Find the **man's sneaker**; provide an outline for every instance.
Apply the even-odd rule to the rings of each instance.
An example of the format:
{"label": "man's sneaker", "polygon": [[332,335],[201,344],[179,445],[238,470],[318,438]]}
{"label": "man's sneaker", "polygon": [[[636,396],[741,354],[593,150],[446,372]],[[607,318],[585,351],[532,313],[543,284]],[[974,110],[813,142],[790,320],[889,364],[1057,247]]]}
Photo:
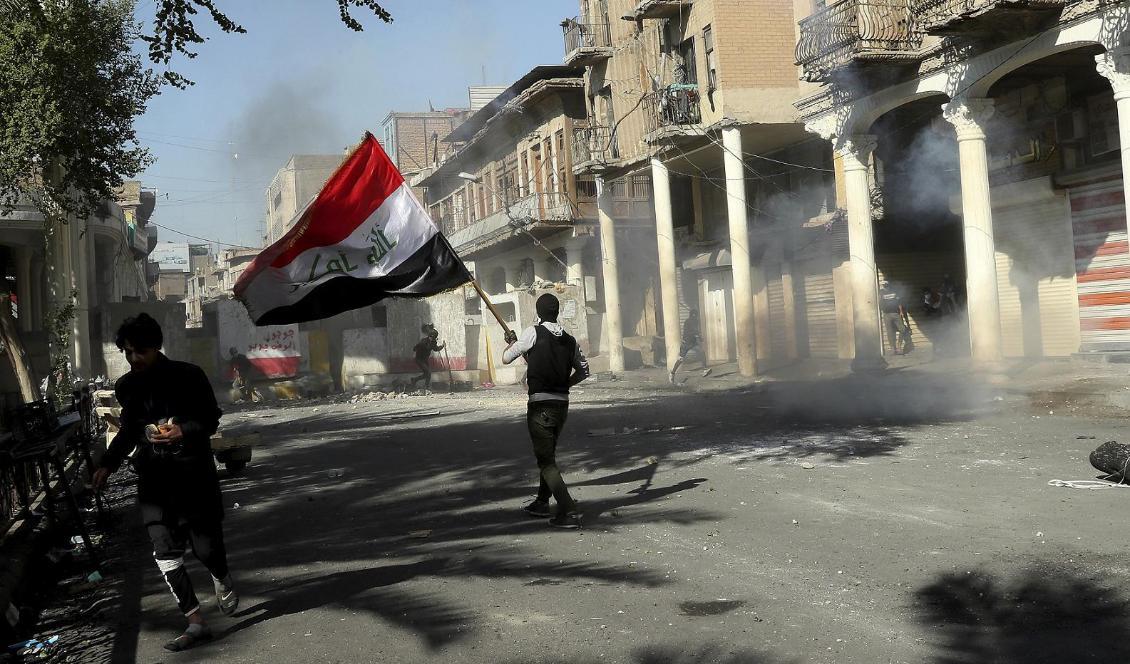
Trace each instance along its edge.
{"label": "man's sneaker", "polygon": [[669,383],[673,385],[677,384],[676,383],[676,378],[675,371],[674,373],[673,371],[669,373]]}
{"label": "man's sneaker", "polygon": [[239,603],[239,598],[238,594],[234,588],[230,574],[223,581],[213,578],[216,595],[217,604],[221,611],[225,616],[229,616],[235,613]]}
{"label": "man's sneaker", "polygon": [[525,512],[534,517],[541,518],[550,517],[552,513],[551,513],[548,502],[544,502],[536,499],[522,508]]}
{"label": "man's sneaker", "polygon": [[575,511],[560,513],[549,520],[549,525],[553,527],[567,529],[579,529],[581,526],[581,515]]}
{"label": "man's sneaker", "polygon": [[702,373],[702,377],[708,377],[712,372],[712,368],[706,368]]}

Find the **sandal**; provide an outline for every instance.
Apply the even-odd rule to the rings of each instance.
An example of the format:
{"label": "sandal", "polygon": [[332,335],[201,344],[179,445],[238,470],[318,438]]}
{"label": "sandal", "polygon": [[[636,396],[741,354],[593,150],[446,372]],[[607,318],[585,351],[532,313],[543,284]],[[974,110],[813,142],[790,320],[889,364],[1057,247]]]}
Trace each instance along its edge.
{"label": "sandal", "polygon": [[194,635],[187,630],[176,638],[164,645],[165,649],[172,652],[178,652],[188,650],[212,638],[212,632],[206,624],[199,633]]}

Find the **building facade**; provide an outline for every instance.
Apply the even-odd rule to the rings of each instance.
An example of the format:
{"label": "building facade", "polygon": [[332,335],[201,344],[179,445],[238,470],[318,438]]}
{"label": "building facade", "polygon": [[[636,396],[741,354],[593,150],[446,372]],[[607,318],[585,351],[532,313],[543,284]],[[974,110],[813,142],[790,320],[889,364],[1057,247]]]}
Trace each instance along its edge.
{"label": "building facade", "polygon": [[[532,323],[532,303],[539,290],[551,289],[567,300],[562,321],[595,358],[608,358],[605,324],[605,301],[600,284],[599,251],[595,180],[573,171],[572,135],[588,121],[583,93],[583,69],[575,66],[557,65],[535,67],[444,139],[453,153],[417,184],[426,190],[426,201],[432,215],[459,254],[473,269],[482,287],[517,327]],[[488,344],[493,352],[503,347],[500,333],[471,291],[467,306],[473,321],[488,321],[468,332],[470,336],[493,335]],[[644,188],[637,191],[634,207],[625,187],[624,204],[633,220],[643,224],[650,218],[650,195]],[[467,345],[483,357],[489,350],[486,336]],[[635,313],[644,316],[642,305]]]}
{"label": "building facade", "polygon": [[294,155],[288,160],[287,164],[276,173],[265,193],[266,212],[265,223],[265,246],[273,243],[282,237],[297,221],[298,216],[306,206],[321,190],[325,183],[345,158],[341,155]]}
{"label": "building facade", "polygon": [[796,104],[808,129],[834,147],[848,221],[852,279],[853,349],[857,366],[883,366],[883,335],[876,305],[876,284],[880,277],[916,293],[949,276],[959,285],[960,324],[948,331],[916,318],[922,337],[950,344],[985,367],[1008,357],[1042,357],[1130,350],[1130,274],[1125,197],[1130,175],[1130,44],[1127,40],[1130,10],[1125,2],[1074,0],[910,0],[841,0],[821,7],[800,23],[796,54],[805,78],[821,88]]}
{"label": "building facade", "polygon": [[[18,331],[37,379],[45,378],[49,365],[50,318],[63,307],[74,305],[66,350],[73,374],[87,379],[107,373],[107,347],[113,347],[114,304],[147,299],[154,273],[147,269],[147,256],[156,243],[157,229],[147,225],[157,202],[153,192],[143,189],[139,182],[129,182],[117,192],[117,200],[107,201],[88,219],[70,219],[47,236],[43,214],[32,204],[22,204],[0,214],[0,277],[12,308]],[[6,356],[0,356],[0,399],[10,406],[19,396]]]}
{"label": "building facade", "polygon": [[[637,290],[624,270],[638,269],[640,260],[650,260],[659,276],[660,304],[657,315],[668,368],[678,358],[683,324],[691,310],[700,310],[707,362],[737,361],[743,375],[803,357],[839,357],[841,353],[838,292],[845,284],[844,224],[837,225],[833,168],[830,151],[807,136],[791,105],[806,92],[793,59],[797,20],[808,8],[772,0],[583,0],[578,17],[562,22],[567,63],[586,66],[585,85],[588,124],[574,134],[574,171],[594,177],[598,191],[604,286],[612,301]],[[607,183],[626,178],[645,178],[654,190],[654,224],[634,237],[627,234]],[[625,366],[613,338],[612,369]],[[623,321],[609,325],[611,335],[623,334]],[[647,252],[637,252],[644,231],[649,235]],[[633,247],[627,260],[617,246],[624,241]]]}

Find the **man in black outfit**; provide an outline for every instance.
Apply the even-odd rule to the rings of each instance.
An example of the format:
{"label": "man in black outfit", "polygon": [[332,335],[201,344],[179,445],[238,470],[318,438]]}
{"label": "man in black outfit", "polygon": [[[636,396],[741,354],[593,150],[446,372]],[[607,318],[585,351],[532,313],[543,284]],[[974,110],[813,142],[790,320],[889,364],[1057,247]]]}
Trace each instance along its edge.
{"label": "man in black outfit", "polygon": [[560,304],[554,295],[545,293],[536,300],[537,323],[524,330],[520,338],[511,331],[506,338],[508,345],[503,354],[503,363],[509,364],[524,356],[528,365],[527,380],[529,398],[527,416],[527,424],[539,470],[540,482],[537,498],[523,508],[527,513],[539,517],[550,517],[549,498],[554,497],[557,503],[557,513],[549,521],[550,525],[563,528],[580,528],[580,514],[556,463],[555,454],[558,440],[567,418],[570,388],[589,377],[588,364],[576,340],[557,323]]}
{"label": "man in black outfit", "polygon": [[194,554],[212,573],[218,606],[226,616],[234,613],[239,602],[228,569],[222,529],[223,507],[217,474],[210,447],[210,438],[217,430],[221,413],[210,384],[203,371],[195,365],[171,360],[161,353],[163,334],[157,321],[145,313],[125,320],[117,331],[116,344],[130,364],[130,371],[116,382],[115,393],[121,408],[121,426],[94,474],[94,488],[99,491],[132,451],[137,450],[131,461],[138,476],[138,497],[142,518],[153,545],[154,558],[189,625],[184,633],[164,646],[170,651],[186,650],[211,636],[184,564],[184,555],[190,542]]}
{"label": "man in black outfit", "polygon": [[423,380],[425,393],[431,390],[431,375],[430,360],[432,352],[442,351],[446,346],[446,342],[440,344],[438,340],[439,334],[434,325],[425,323],[421,328],[423,336],[414,347],[414,354],[415,362],[420,369],[422,373],[413,379],[413,383]]}
{"label": "man in black outfit", "polygon": [[[701,326],[697,309],[691,309],[683,327],[681,344],[678,358],[670,371],[669,382],[676,385],[676,373],[691,352],[697,350],[701,357],[702,351],[700,330]],[[705,366],[705,357],[703,357],[703,366],[702,377],[710,376],[712,369]]]}

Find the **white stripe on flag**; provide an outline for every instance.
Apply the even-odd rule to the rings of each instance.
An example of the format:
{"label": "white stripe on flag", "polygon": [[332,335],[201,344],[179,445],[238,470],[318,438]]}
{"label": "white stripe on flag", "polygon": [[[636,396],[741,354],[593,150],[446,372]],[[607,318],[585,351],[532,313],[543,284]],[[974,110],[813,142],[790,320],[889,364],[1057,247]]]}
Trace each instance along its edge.
{"label": "white stripe on flag", "polygon": [[421,248],[439,232],[406,183],[389,196],[377,210],[341,242],[330,247],[312,248],[300,254],[286,266],[266,268],[249,283],[242,297],[255,320],[272,309],[297,303],[317,286],[331,278],[345,274],[358,279],[377,278],[387,275]]}

